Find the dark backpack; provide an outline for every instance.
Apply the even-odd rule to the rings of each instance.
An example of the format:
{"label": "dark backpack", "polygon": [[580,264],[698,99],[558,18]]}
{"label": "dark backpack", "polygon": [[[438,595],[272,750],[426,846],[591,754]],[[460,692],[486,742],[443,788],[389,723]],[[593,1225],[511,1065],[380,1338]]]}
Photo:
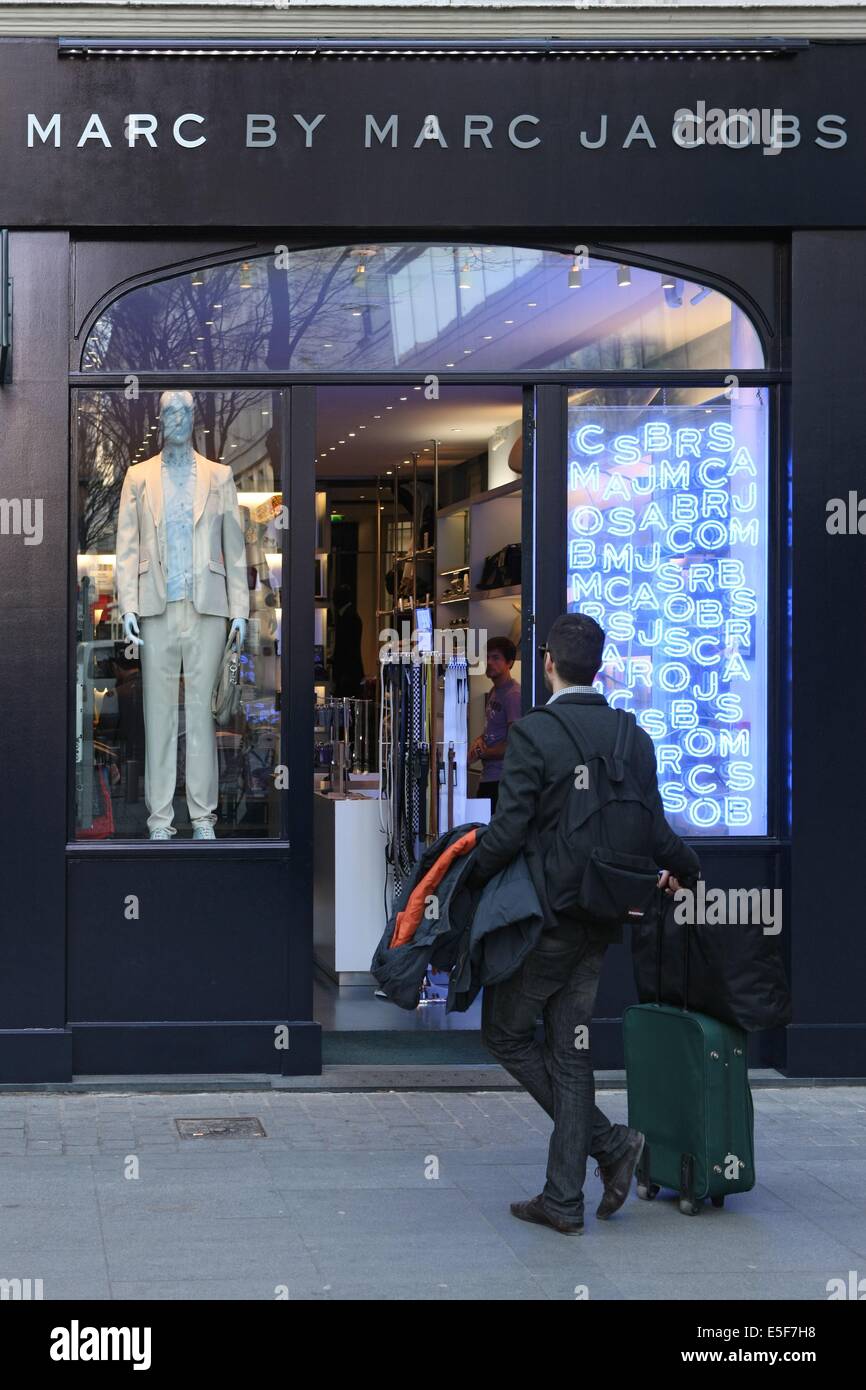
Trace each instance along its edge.
{"label": "dark backpack", "polygon": [[543,862],[549,906],[557,913],[589,919],[605,927],[640,921],[654,909],[659,871],[652,856],[654,811],[635,775],[630,759],[637,724],[633,714],[615,710],[618,723],[614,752],[600,752],[589,747],[582,748],[570,720],[554,708],[544,706],[538,711],[553,716],[570,738],[578,758],[553,841]]}

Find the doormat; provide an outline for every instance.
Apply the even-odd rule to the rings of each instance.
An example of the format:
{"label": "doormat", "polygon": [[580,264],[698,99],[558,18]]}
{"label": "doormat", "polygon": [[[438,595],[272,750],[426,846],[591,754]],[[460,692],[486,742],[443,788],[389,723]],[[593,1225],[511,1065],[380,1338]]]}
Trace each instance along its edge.
{"label": "doormat", "polygon": [[182,1139],[267,1137],[259,1119],[252,1117],[227,1117],[225,1118],[178,1118],[174,1122]]}
{"label": "doormat", "polygon": [[354,1030],[322,1033],[322,1059],[324,1064],[468,1064],[490,1064],[494,1060],[481,1043],[480,1034],[469,1030],[435,1033],[416,1031],[385,1030],[379,1031]]}

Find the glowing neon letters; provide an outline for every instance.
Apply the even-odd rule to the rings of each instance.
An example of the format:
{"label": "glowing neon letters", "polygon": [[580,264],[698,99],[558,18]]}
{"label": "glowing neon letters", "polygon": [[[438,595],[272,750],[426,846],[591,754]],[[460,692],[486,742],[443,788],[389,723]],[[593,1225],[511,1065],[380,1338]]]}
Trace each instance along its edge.
{"label": "glowing neon letters", "polygon": [[661,794],[670,821],[687,835],[766,832],[766,670],[767,508],[766,419],[757,392],[742,391],[735,403],[719,399],[697,406],[640,407],[572,405],[569,414],[567,569],[569,610],[589,612],[607,631],[600,685],[612,705],[631,709],[656,744]]}

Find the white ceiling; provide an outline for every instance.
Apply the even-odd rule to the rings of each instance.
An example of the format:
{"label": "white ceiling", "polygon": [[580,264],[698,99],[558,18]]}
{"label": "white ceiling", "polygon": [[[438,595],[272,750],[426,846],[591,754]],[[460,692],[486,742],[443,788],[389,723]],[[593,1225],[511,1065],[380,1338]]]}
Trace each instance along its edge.
{"label": "white ceiling", "polygon": [[438,439],[440,464],[451,465],[484,451],[495,430],[521,418],[522,395],[520,387],[492,386],[458,386],[441,383],[439,400],[426,400],[424,391],[396,383],[385,386],[353,385],[318,388],[317,475],[334,478],[383,474],[410,458],[414,449],[420,455],[419,463],[432,463],[432,439]]}

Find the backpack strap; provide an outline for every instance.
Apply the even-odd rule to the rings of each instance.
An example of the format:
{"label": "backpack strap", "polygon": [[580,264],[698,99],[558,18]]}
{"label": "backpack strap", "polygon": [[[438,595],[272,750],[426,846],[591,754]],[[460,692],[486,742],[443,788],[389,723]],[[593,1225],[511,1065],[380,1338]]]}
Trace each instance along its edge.
{"label": "backpack strap", "polygon": [[[628,762],[633,745],[636,726],[636,718],[632,712],[617,708],[613,711],[617,718],[617,730],[613,753],[597,753],[593,755],[601,758],[604,762],[609,779],[614,782],[621,782],[625,774],[625,767]],[[532,713],[544,713],[552,716],[568,736],[577,752],[580,763],[585,765],[587,760],[570,722],[557,710],[545,705],[535,707]]]}

